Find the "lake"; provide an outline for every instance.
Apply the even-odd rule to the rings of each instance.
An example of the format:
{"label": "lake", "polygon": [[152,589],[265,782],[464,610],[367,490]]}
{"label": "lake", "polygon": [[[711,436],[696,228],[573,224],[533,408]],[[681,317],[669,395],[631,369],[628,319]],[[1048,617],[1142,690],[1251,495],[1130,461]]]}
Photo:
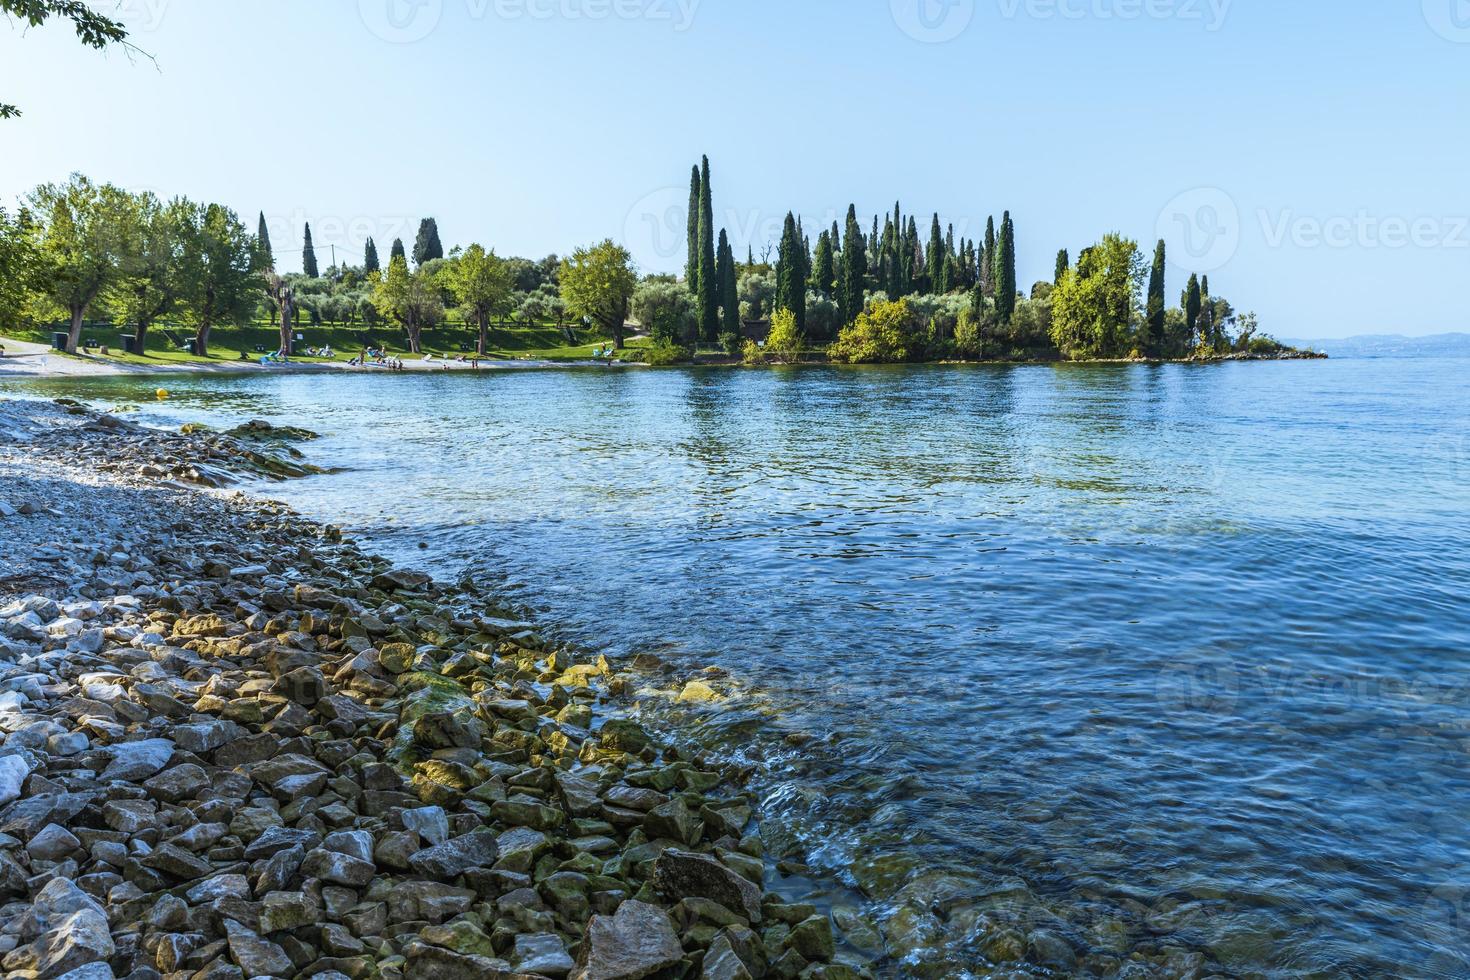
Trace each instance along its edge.
{"label": "lake", "polygon": [[909,905],[887,928],[912,975],[949,976],[1037,930],[1063,938],[1089,966],[1136,951],[1232,976],[1467,976],[1470,964],[1470,360],[1403,359],[1213,365],[508,372],[473,376],[168,377],[169,402],[151,400],[158,378],[0,382],[0,393],[138,403],[143,422],[268,418],[322,431],[307,456],[342,471],[268,491],[362,538],[379,551],[450,576],[472,574],[533,609],[564,639],[617,657],[647,651],[688,667],[721,666],[749,697],[693,719],[688,731],[712,748],[759,763],[770,849],[835,881],[834,894],[882,919]]}

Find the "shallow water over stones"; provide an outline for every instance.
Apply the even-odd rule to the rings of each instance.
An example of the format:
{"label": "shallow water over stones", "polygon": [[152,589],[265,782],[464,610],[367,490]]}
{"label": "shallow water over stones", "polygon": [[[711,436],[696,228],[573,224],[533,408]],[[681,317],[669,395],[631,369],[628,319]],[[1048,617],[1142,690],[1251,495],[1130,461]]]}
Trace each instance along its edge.
{"label": "shallow water over stones", "polygon": [[[1470,834],[1463,817],[1470,794],[1470,603],[1470,402],[1461,361],[1346,361],[1215,366],[665,372],[401,378],[175,379],[172,402],[138,413],[161,424],[259,417],[323,433],[303,449],[312,464],[347,469],[269,491],[450,577],[467,571],[560,625],[561,636],[617,658],[652,652],[681,670],[646,675],[668,727],[757,765],[767,818],[762,830],[797,882],[828,880],[842,919],[855,909],[849,943],[887,942],[914,975],[944,976],[984,959],[1058,971],[1148,975],[1464,975],[1470,940]],[[30,391],[142,403],[148,384],[118,380],[28,385]],[[730,672],[707,682],[721,700],[677,700],[691,669],[713,664]]]}

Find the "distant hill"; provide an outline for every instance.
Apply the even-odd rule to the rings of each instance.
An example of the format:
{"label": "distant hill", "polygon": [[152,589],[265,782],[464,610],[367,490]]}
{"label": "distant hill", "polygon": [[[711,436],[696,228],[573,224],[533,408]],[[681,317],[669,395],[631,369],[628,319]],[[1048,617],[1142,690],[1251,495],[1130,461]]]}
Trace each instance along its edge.
{"label": "distant hill", "polygon": [[1470,357],[1470,333],[1448,333],[1421,337],[1408,337],[1397,335],[1364,335],[1341,339],[1289,340],[1281,341],[1290,345],[1324,352],[1335,358],[1356,357]]}

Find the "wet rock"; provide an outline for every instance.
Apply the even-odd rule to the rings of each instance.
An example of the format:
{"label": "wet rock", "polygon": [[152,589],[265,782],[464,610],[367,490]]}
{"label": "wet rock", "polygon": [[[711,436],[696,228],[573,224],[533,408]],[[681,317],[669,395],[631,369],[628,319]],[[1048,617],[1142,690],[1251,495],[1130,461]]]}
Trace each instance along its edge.
{"label": "wet rock", "polygon": [[1069,973],[1076,969],[1076,954],[1070,944],[1056,933],[1045,929],[1032,930],[1027,939],[1026,953],[1028,959],[1043,966]]}
{"label": "wet rock", "polygon": [[515,938],[513,952],[511,958],[516,968],[524,973],[547,977],[558,980],[571,972],[575,965],[561,938],[554,933],[538,933],[527,935],[520,935]]}
{"label": "wet rock", "polygon": [[636,900],[622,902],[615,915],[593,915],[586,929],[576,973],[577,980],[637,980],[676,965],[683,959],[683,951],[668,914],[660,909]]}
{"label": "wet rock", "polygon": [[831,961],[835,955],[835,942],[830,921],[826,915],[814,915],[793,928],[786,941],[786,946],[797,951],[808,961]]}
{"label": "wet rock", "polygon": [[376,868],[372,862],[341,852],[317,848],[306,854],[300,869],[302,874],[335,884],[356,888],[368,885],[376,874]]}
{"label": "wet rock", "polygon": [[693,897],[708,899],[742,915],[750,922],[761,922],[761,888],[707,855],[670,849],[658,856],[654,867],[655,885],[660,894],[672,901]]}

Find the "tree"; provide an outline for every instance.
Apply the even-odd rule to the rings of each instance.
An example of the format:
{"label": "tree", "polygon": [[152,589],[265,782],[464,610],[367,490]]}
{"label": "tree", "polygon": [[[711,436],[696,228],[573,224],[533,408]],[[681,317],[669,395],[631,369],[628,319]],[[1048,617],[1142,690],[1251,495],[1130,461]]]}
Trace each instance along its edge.
{"label": "tree", "polygon": [[259,273],[256,244],[234,212],[218,204],[192,206],[181,255],[184,290],[181,300],[195,324],[195,354],[207,357],[210,331],[216,323],[241,322],[251,313],[258,299]]}
{"label": "tree", "polygon": [[992,299],[995,295],[995,288],[994,269],[997,256],[997,238],[993,216],[988,216],[984,240],[984,250],[981,259],[981,267],[980,271],[983,295]]}
{"label": "tree", "polygon": [[686,285],[691,294],[697,295],[699,276],[699,229],[702,198],[702,181],[699,165],[692,166],[689,201],[687,215],[687,248],[685,278]]}
{"label": "tree", "polygon": [[1052,319],[1051,334],[1054,343],[1065,357],[1076,359],[1120,357],[1128,352],[1130,326],[1140,290],[1143,262],[1136,243],[1111,233],[1100,243],[1084,252],[1075,269],[1069,269],[1051,295]]}
{"label": "tree", "polygon": [[37,230],[26,211],[12,218],[0,207],[0,325],[10,325],[20,320],[26,303],[35,284],[38,268],[38,256]]}
{"label": "tree", "polygon": [[865,279],[867,272],[866,250],[861,229],[857,221],[855,205],[850,205],[844,235],[838,283],[837,296],[842,321],[844,325],[853,323],[863,308],[865,296]]}
{"label": "tree", "polygon": [[1166,291],[1165,275],[1166,247],[1164,239],[1159,239],[1156,245],[1147,293],[1145,352],[1148,356],[1157,358],[1164,354]]}
{"label": "tree", "polygon": [[[138,353],[145,352],[147,334],[152,324],[173,311],[190,287],[184,276],[184,251],[189,242],[197,206],[180,197],[164,205],[149,191],[134,198],[120,258],[119,276],[108,291],[109,302],[124,322],[134,324]],[[269,246],[261,247],[257,238],[256,264],[266,261]]]}
{"label": "tree", "polygon": [[796,363],[804,349],[804,330],[794,312],[790,310],[778,310],[772,317],[769,332],[763,352],[767,358],[778,363]]}
{"label": "tree", "polygon": [[482,357],[488,353],[489,325],[490,317],[502,315],[509,310],[512,291],[512,274],[506,262],[478,244],[471,244],[464,252],[450,262],[445,272],[445,277],[465,316],[476,323],[478,331],[477,352]]}
{"label": "tree", "polygon": [[907,297],[894,301],[875,301],[872,308],[859,314],[853,324],[843,327],[837,339],[829,348],[829,354],[833,360],[848,363],[892,363],[906,361],[910,355],[910,345],[916,326],[914,313]]}
{"label": "tree", "polygon": [[259,258],[260,267],[265,270],[274,269],[274,258],[267,223],[262,210],[259,214],[256,241]]}
{"label": "tree", "polygon": [[831,234],[824,230],[819,236],[816,244],[812,275],[809,284],[810,288],[828,299],[832,296],[835,280],[834,256]]}
{"label": "tree", "polygon": [[1068,249],[1060,249],[1057,255],[1053,285],[1059,285],[1064,275],[1070,266],[1070,259]]}
{"label": "tree", "polygon": [[370,235],[366,240],[364,254],[363,270],[364,274],[370,276],[380,272],[380,262],[374,239]]}
{"label": "tree", "polygon": [[[30,27],[38,27],[54,17],[70,21],[78,38],[85,46],[101,50],[112,44],[120,44],[135,51],[127,41],[127,28],[119,21],[99,14],[81,0],[0,0],[0,13],[19,19]],[[17,106],[0,102],[0,120],[21,116]]]}
{"label": "tree", "polygon": [[638,285],[631,299],[631,312],[656,345],[672,347],[687,347],[697,335],[699,325],[695,298],[684,285],[664,280],[648,280]]}
{"label": "tree", "polygon": [[794,215],[788,211],[780,243],[776,271],[776,290],[774,305],[776,311],[789,311],[794,317],[797,329],[804,332],[805,328],[806,292],[806,273],[803,259],[804,247],[800,239]]}
{"label": "tree", "polygon": [[930,238],[926,256],[926,264],[925,275],[928,288],[926,291],[938,294],[948,291],[944,288],[945,271],[945,258],[944,243],[938,214],[936,212],[932,218]]}
{"label": "tree", "polygon": [[616,348],[621,349],[630,300],[637,280],[629,252],[609,239],[595,245],[578,249],[560,265],[560,287],[562,297],[572,315],[590,318],[612,334]]}
{"label": "tree", "polygon": [[717,276],[719,283],[719,299],[722,310],[721,331],[722,342],[726,342],[731,335],[738,339],[742,334],[735,258],[726,232],[723,228],[720,235],[717,259]]}
{"label": "tree", "polygon": [[698,302],[702,337],[708,342],[717,341],[719,332],[718,309],[718,282],[716,278],[716,263],[709,158],[705,156],[702,161],[698,234],[699,263],[696,295]]}
{"label": "tree", "polygon": [[372,297],[373,305],[384,317],[397,322],[406,334],[410,352],[417,354],[422,352],[421,333],[425,325],[437,319],[443,308],[437,285],[430,275],[421,270],[414,272],[409,270],[406,256],[396,255],[390,259],[389,267],[381,275],[373,290]]}
{"label": "tree", "polygon": [[314,250],[311,228],[309,222],[305,226],[302,266],[304,275],[310,278],[318,278],[320,273]]}
{"label": "tree", "polygon": [[421,267],[428,261],[444,258],[444,251],[439,236],[436,220],[431,217],[422,219],[417,235],[413,252],[414,266]]}
{"label": "tree", "polygon": [[401,238],[395,238],[390,251],[390,263],[393,258],[406,258],[406,254],[404,244]]}
{"label": "tree", "polygon": [[1202,306],[1202,292],[1197,275],[1191,274],[1186,287],[1181,298],[1181,305],[1184,311],[1186,329],[1192,341],[1197,327]]}
{"label": "tree", "polygon": [[43,295],[67,311],[70,320],[66,352],[76,353],[85,314],[119,275],[121,257],[132,206],[129,194],[112,185],[98,186],[77,173],[65,184],[48,184],[37,188],[28,199],[32,212],[44,229],[38,252],[38,269]]}
{"label": "tree", "polygon": [[996,315],[1001,324],[1008,324],[1015,309],[1017,290],[1015,259],[1014,227],[1008,211],[1004,213],[996,245],[995,266],[992,277],[994,283]]}

